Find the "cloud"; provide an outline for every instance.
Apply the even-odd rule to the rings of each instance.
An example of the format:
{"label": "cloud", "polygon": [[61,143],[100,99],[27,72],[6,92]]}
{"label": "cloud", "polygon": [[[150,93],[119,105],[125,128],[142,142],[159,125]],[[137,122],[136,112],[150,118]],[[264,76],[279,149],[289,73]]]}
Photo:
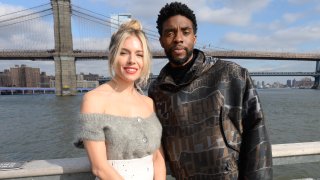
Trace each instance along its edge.
{"label": "cloud", "polygon": [[299,5],[309,3],[317,3],[320,1],[316,0],[287,0],[288,3],[295,5]]}
{"label": "cloud", "polygon": [[256,50],[279,51],[299,51],[300,46],[313,44],[315,45],[308,50],[311,51],[316,49],[318,45],[317,45],[320,40],[320,28],[319,24],[312,24],[305,26],[289,27],[268,32],[259,34],[258,32],[254,33],[248,33],[232,32],[226,33],[224,37],[221,40],[221,44],[228,46],[239,47],[243,50]]}
{"label": "cloud", "polygon": [[290,23],[296,22],[296,21],[304,16],[304,14],[300,13],[287,13],[283,15],[283,20],[284,18],[285,22]]}
{"label": "cloud", "polygon": [[[238,1],[230,0],[196,0],[198,1],[190,0],[186,0],[182,2],[188,5],[195,13],[199,22],[205,22],[224,25],[244,26],[249,24],[252,18],[253,14],[259,11],[267,6],[271,0],[236,0]],[[159,10],[167,3],[173,2],[168,0],[163,0],[153,1],[151,6],[146,7],[144,4],[148,4],[151,2],[148,0],[127,0],[121,1],[105,0],[106,4],[116,7],[122,7],[128,12],[134,14],[135,17],[143,19],[149,22],[155,23]]]}
{"label": "cloud", "polygon": [[269,4],[269,0],[258,0],[260,1],[252,0],[240,0],[236,1],[228,0],[216,0],[212,1],[206,0],[192,1],[191,8],[194,9],[196,14],[199,21],[223,25],[241,26],[245,26],[250,24],[252,17],[255,12],[258,12]]}
{"label": "cloud", "polygon": [[[10,13],[25,10],[21,7],[17,6],[13,6],[0,3],[0,15],[7,15],[0,17],[0,21],[3,20],[0,24],[0,49],[10,50],[15,49],[23,50],[44,49],[54,49],[54,35],[53,30],[52,15],[50,16],[40,17],[40,16],[49,14],[51,12],[47,12],[42,14],[35,14],[28,16],[27,15],[34,13],[34,11],[28,10],[18,13],[8,14]],[[18,17],[22,15],[24,17]],[[29,20],[32,18],[34,20]]]}
{"label": "cloud", "polygon": [[306,26],[302,26],[284,29],[282,30],[280,30],[274,33],[273,37],[279,41],[280,42],[284,42],[288,44],[295,45],[303,44],[304,43],[309,42],[307,43],[314,42],[319,42],[320,40],[320,26],[314,25],[308,25]]}
{"label": "cloud", "polygon": [[101,38],[85,37],[87,38],[74,38],[73,41],[73,49],[78,50],[76,49],[83,50],[99,50],[104,51],[108,50],[109,42],[110,42],[110,38],[109,37]]}

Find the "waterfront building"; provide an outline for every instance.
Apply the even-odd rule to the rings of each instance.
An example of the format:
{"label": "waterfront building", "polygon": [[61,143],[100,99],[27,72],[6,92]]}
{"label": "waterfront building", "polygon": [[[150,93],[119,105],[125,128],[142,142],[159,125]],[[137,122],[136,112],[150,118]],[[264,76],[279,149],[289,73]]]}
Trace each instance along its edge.
{"label": "waterfront building", "polygon": [[97,74],[93,74],[89,73],[89,74],[80,73],[81,76],[82,74],[83,78],[82,80],[93,81],[98,81],[99,77],[99,75]]}
{"label": "waterfront building", "polygon": [[98,86],[99,86],[99,80],[98,82],[99,76],[98,74],[92,74],[90,73],[88,74],[81,73],[77,75],[77,88],[94,88]]}
{"label": "waterfront building", "polygon": [[257,88],[256,80],[254,79],[252,79],[253,86],[256,88]]}
{"label": "waterfront building", "polygon": [[54,80],[55,78],[55,76],[48,76],[47,77],[46,72],[41,72],[40,77],[40,87],[44,87],[49,88],[50,86],[50,80]]}
{"label": "waterfront building", "polygon": [[121,24],[130,20],[131,20],[132,15],[127,13],[122,13],[124,14],[115,14],[111,15],[111,27],[110,25],[111,31],[111,35],[118,30],[118,28]]}
{"label": "waterfront building", "polygon": [[287,84],[286,82],[287,87],[292,87],[291,80],[287,80]]}
{"label": "waterfront building", "polygon": [[11,80],[10,71],[7,69],[5,69],[4,72],[0,72],[0,87],[9,87],[13,86],[11,84]]}
{"label": "waterfront building", "polygon": [[292,82],[292,87],[297,87],[296,82],[296,80],[294,78]]}
{"label": "waterfront building", "polygon": [[40,68],[36,68],[28,67],[24,64],[19,67],[19,65],[15,65],[15,67],[10,68],[10,72],[11,80],[12,84],[11,85],[15,87],[40,87]]}
{"label": "waterfront building", "polygon": [[314,83],[311,79],[312,78],[306,77],[304,79],[303,77],[300,81],[296,81],[296,86],[300,88],[310,88],[312,87]]}
{"label": "waterfront building", "polygon": [[81,80],[77,80],[77,88],[95,88],[99,86],[99,82],[97,81],[93,81]]}
{"label": "waterfront building", "polygon": [[50,79],[49,82],[49,87],[51,88],[55,88],[55,79]]}

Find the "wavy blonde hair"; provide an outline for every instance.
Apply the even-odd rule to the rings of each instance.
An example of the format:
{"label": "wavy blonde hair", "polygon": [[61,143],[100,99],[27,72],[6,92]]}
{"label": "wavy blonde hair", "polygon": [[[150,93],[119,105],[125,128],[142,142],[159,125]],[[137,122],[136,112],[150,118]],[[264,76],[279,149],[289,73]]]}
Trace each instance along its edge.
{"label": "wavy blonde hair", "polygon": [[143,54],[143,66],[140,77],[135,83],[136,85],[141,86],[145,86],[148,82],[150,72],[152,55],[149,46],[147,38],[145,34],[142,29],[142,27],[139,21],[135,20],[131,20],[131,21],[125,23],[120,26],[118,31],[116,32],[112,35],[109,47],[109,67],[110,75],[112,78],[116,75],[114,69],[117,63],[117,58],[120,54],[121,47],[123,46],[124,42],[127,38],[131,36],[135,36],[138,37],[142,44]]}

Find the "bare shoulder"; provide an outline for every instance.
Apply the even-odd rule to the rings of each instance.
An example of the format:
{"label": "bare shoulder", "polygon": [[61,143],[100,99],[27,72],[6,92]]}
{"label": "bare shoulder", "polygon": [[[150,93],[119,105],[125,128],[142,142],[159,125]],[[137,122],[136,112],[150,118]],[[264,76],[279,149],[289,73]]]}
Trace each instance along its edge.
{"label": "bare shoulder", "polygon": [[143,98],[146,103],[147,103],[148,107],[151,107],[149,108],[154,109],[154,104],[153,99],[147,96],[143,95],[142,96]]}
{"label": "bare shoulder", "polygon": [[81,113],[102,113],[104,112],[106,99],[109,93],[108,92],[108,87],[106,86],[100,86],[86,93],[83,97],[81,107]]}

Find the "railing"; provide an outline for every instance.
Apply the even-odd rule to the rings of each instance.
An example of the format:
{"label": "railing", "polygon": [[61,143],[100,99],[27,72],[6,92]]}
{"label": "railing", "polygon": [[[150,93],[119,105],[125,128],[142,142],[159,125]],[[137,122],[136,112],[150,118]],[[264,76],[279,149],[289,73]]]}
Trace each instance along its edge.
{"label": "railing", "polygon": [[250,76],[311,76],[315,77],[316,76],[320,76],[320,72],[250,72]]}
{"label": "railing", "polygon": [[[12,94],[10,95],[17,94],[19,92],[23,94],[25,94],[27,92],[31,92],[31,94],[39,94],[39,92],[43,92],[41,93],[46,94],[48,92],[55,93],[56,89],[54,88],[50,88],[32,87],[0,87],[0,96],[3,93],[7,93]],[[81,93],[83,92],[87,92],[93,89],[94,88],[77,88],[77,91]]]}
{"label": "railing", "polygon": [[[44,160],[36,160],[27,162],[23,165],[21,169],[17,169],[2,171],[0,169],[0,179],[4,178],[13,179],[22,179],[28,177],[46,177],[46,179],[56,179],[60,177],[60,179],[70,180],[77,179],[95,179],[91,172],[90,164],[87,157],[81,157],[79,158],[56,159]],[[300,143],[284,144],[280,144],[272,145],[273,163],[275,166],[280,165],[303,163],[320,162],[320,141],[318,142],[308,142]],[[172,179],[168,175],[168,179]]]}

